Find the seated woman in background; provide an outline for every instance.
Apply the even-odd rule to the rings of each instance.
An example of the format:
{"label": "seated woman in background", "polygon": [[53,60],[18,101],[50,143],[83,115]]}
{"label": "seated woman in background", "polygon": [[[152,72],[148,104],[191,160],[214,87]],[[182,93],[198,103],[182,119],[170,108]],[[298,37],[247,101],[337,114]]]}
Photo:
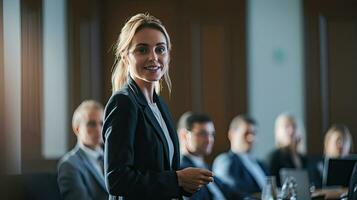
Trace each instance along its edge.
{"label": "seated woman in background", "polygon": [[277,186],[281,186],[279,173],[280,169],[285,168],[290,168],[299,169],[307,167],[307,162],[306,158],[302,154],[298,152],[298,146],[301,139],[297,132],[297,127],[296,122],[293,116],[288,114],[283,113],[278,116],[275,123],[275,138],[277,149],[274,150],[269,154],[267,164],[268,162],[269,169],[271,174],[276,177]]}
{"label": "seated woman in background", "polygon": [[314,185],[318,188],[322,186],[322,177],[324,165],[324,160],[327,158],[340,158],[348,156],[352,150],[352,137],[348,127],[342,124],[333,124],[328,130],[325,135],[324,142],[324,156],[319,159],[315,160],[315,162],[311,162],[310,171],[310,178]]}
{"label": "seated woman in background", "polygon": [[352,149],[352,137],[348,127],[342,124],[335,124],[330,127],[325,136],[324,143],[324,153],[325,157],[331,158],[335,158],[344,157],[350,154],[350,153]]}

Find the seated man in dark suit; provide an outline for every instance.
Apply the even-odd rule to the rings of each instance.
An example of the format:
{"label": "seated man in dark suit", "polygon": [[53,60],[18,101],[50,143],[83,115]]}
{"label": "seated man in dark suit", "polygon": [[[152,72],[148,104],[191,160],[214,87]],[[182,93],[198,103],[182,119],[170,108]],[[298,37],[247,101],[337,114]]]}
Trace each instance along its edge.
{"label": "seated man in dark suit", "polygon": [[72,120],[72,128],[77,137],[77,145],[60,160],[58,166],[58,183],[61,195],[66,200],[91,200],[101,200],[108,199],[108,195],[105,186],[103,171],[103,156],[101,131],[103,118],[103,108],[101,104],[92,100],[88,100],[81,103],[74,113]]}
{"label": "seated man in dark suit", "polygon": [[255,121],[247,116],[240,115],[233,119],[230,125],[228,136],[231,146],[231,150],[218,156],[214,161],[213,166],[213,170],[214,174],[227,184],[235,191],[237,191],[247,197],[253,194],[261,191],[264,185],[266,175],[268,174],[266,169],[261,162],[260,162],[252,155],[251,150],[252,150],[255,138]]}
{"label": "seated man in dark suit", "polygon": [[[179,121],[178,127],[178,131],[181,148],[181,168],[194,167],[203,168],[208,169],[209,168],[205,162],[203,157],[210,154],[214,143],[214,139],[215,129],[212,121],[207,115],[189,112],[182,115]],[[226,189],[228,189],[219,179],[215,177],[213,182],[207,185],[202,187],[199,191],[195,193],[189,198],[184,197],[185,199],[196,200],[210,200],[241,199],[238,197],[232,197],[230,192]]]}

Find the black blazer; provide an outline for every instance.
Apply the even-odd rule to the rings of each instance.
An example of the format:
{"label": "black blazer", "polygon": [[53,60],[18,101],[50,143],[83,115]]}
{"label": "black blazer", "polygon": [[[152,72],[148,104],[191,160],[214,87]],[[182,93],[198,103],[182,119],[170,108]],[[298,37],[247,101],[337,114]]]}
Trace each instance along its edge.
{"label": "black blazer", "polygon": [[157,105],[167,126],[170,136],[174,146],[174,154],[171,168],[170,166],[168,145],[163,132],[153,113],[140,89],[136,84],[134,80],[130,78],[125,86],[119,91],[113,94],[106,106],[105,110],[104,123],[102,132],[105,144],[104,153],[104,164],[106,185],[110,195],[110,199],[118,199],[119,195],[125,199],[164,199],[181,198],[181,190],[178,184],[177,176],[175,171],[179,168],[180,163],[179,156],[179,144],[172,118],[164,101],[154,93],[154,101]]}
{"label": "black blazer", "polygon": [[[292,168],[292,169],[296,168],[292,158],[291,153],[289,148],[280,148],[273,150],[268,156],[268,162],[270,173],[276,177],[276,180],[278,187],[281,187],[280,172],[281,168]],[[307,168],[307,159],[304,155],[300,154],[298,154],[298,156],[301,162],[303,170]]]}
{"label": "black blazer", "polygon": [[76,147],[65,155],[63,157],[58,164],[58,184],[61,195],[64,200],[76,200],[80,199],[97,200],[104,200],[108,199],[108,194],[106,190],[103,176],[100,175],[91,163],[89,159],[85,154],[83,150],[77,145]]}

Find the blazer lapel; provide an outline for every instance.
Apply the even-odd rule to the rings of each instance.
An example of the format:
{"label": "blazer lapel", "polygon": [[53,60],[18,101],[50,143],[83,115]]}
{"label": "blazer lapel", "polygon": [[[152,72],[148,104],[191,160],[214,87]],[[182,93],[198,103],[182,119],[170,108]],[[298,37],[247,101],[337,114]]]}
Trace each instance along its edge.
{"label": "blazer lapel", "polygon": [[[144,108],[144,112],[146,116],[149,120],[148,120],[154,128],[155,130],[155,132],[159,137],[164,146],[165,152],[165,157],[167,161],[169,161],[169,157],[168,153],[169,151],[167,141],[161,128],[157,121],[157,120],[154,115],[150,107],[148,106]],[[169,167],[169,164],[168,165]]]}
{"label": "blazer lapel", "polygon": [[173,121],[170,114],[164,103],[160,97],[156,95],[156,92],[154,95],[154,99],[156,99],[156,102],[160,111],[165,122],[172,141],[174,146],[174,153],[172,165],[173,169],[178,169],[180,165],[180,164],[179,143],[177,134],[173,124]]}
{"label": "blazer lapel", "polygon": [[[144,113],[150,123],[154,128],[155,132],[159,137],[164,147],[164,152],[167,166],[170,166],[169,157],[169,150],[167,142],[164,134],[158,122],[153,113],[146,100],[144,96],[135,82],[132,78],[129,78],[128,82],[128,86],[132,91],[134,93],[134,97],[136,98],[138,102],[143,108]],[[156,93],[153,94],[156,95]],[[163,116],[162,112],[161,113]],[[163,117],[165,120],[164,116]]]}
{"label": "blazer lapel", "polygon": [[103,177],[98,173],[94,167],[90,162],[85,154],[82,149],[79,148],[78,150],[78,154],[81,159],[82,160],[84,165],[89,171],[97,181],[102,188],[106,191],[106,189]]}
{"label": "blazer lapel", "polygon": [[181,157],[181,161],[182,163],[186,163],[186,165],[193,167],[197,167],[189,157],[185,155],[182,155]]}
{"label": "blazer lapel", "polygon": [[236,160],[236,161],[240,167],[244,170],[244,173],[246,177],[245,181],[248,182],[250,182],[250,186],[251,184],[255,184],[255,186],[259,188],[259,186],[254,177],[248,169],[244,164],[240,157],[236,154],[233,152],[231,153],[233,153]]}

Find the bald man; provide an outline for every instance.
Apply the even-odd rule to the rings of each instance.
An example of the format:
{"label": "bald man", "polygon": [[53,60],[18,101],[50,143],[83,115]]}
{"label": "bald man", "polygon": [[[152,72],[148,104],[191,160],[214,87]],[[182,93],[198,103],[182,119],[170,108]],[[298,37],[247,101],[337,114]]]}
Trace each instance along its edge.
{"label": "bald man", "polygon": [[92,200],[108,200],[108,194],[105,185],[103,173],[103,156],[101,131],[103,122],[103,108],[101,104],[92,100],[88,100],[81,103],[75,111],[72,120],[72,127],[77,139],[77,145],[60,160],[58,166],[58,183],[61,194],[64,200],[77,200],[81,199]]}

